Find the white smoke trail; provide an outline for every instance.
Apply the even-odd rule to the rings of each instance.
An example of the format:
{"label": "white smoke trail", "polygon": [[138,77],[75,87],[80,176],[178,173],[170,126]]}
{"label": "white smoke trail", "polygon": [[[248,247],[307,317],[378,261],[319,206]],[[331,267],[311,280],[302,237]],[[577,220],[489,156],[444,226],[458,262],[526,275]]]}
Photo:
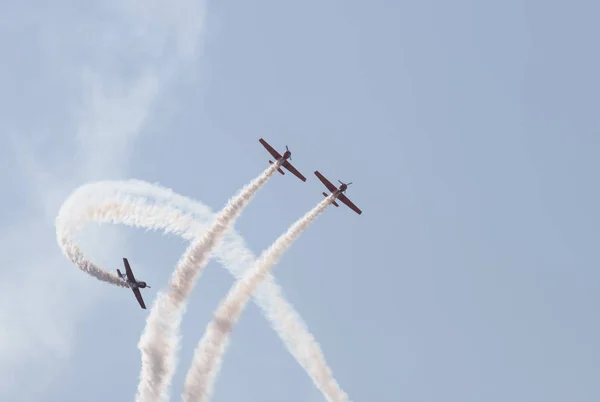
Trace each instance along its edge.
{"label": "white smoke trail", "polygon": [[145,328],[141,336],[138,346],[142,354],[142,364],[137,396],[137,400],[141,402],[168,400],[168,391],[175,368],[176,356],[179,345],[179,335],[180,325],[186,302],[201,272],[206,265],[210,254],[226,232],[249,203],[255,194],[279,168],[280,162],[273,164],[229,201],[217,216],[208,231],[200,238],[190,245],[179,262],[166,289],[158,294],[148,316]]}
{"label": "white smoke trail", "polygon": [[[256,288],[279,260],[283,254],[293,243],[333,201],[333,196],[329,196],[296,222],[269,247],[260,257],[252,269],[242,278],[233,285],[226,297],[214,313],[214,319],[209,324],[195,351],[191,367],[187,375],[183,393],[183,402],[207,402],[210,398],[216,377],[220,369],[222,357],[225,351],[231,331],[252,294]],[[341,401],[343,397],[334,400]],[[329,396],[328,400],[332,401]]]}
{"label": "white smoke trail", "polygon": [[[77,245],[76,240],[78,232],[91,223],[104,224],[108,223],[125,225],[150,230],[161,230],[166,234],[173,234],[191,241],[208,228],[216,216],[206,205],[159,185],[137,180],[96,182],[84,185],[75,190],[63,204],[56,219],[57,240],[64,254],[82,270],[106,282],[121,286],[127,286],[115,275],[111,275],[104,269],[92,263]],[[316,387],[322,391],[328,400],[348,401],[348,397],[340,388],[335,380],[318,343],[299,314],[285,298],[281,289],[271,274],[267,274],[265,280],[259,284],[252,297],[290,353],[311,378]],[[224,236],[222,242],[215,247],[214,255],[218,262],[237,279],[243,278],[245,272],[254,265],[256,257],[247,247],[242,237],[231,228]]]}

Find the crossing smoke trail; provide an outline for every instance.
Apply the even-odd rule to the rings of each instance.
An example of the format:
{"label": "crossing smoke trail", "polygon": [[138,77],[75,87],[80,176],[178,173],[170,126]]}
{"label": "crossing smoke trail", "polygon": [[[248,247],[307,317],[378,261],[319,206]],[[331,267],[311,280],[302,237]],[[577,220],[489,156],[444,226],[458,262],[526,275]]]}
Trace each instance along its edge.
{"label": "crossing smoke trail", "polygon": [[[259,258],[252,269],[248,271],[246,275],[235,283],[226,297],[214,313],[214,320],[210,322],[204,335],[195,351],[191,367],[187,375],[183,393],[183,402],[205,402],[209,400],[227,343],[233,326],[237,321],[248,300],[256,288],[279,260],[283,254],[294,242],[332,202],[334,196],[329,196],[296,222],[267,249]],[[339,402],[342,399],[334,399]],[[333,400],[328,397],[329,402]]]}
{"label": "crossing smoke trail", "polygon": [[[120,224],[148,230],[161,230],[166,234],[173,234],[189,241],[195,240],[198,235],[206,231],[215,218],[215,214],[205,205],[159,185],[137,180],[104,181],[87,184],[76,189],[64,202],[56,219],[57,242],[63,253],[83,271],[105,282],[122,287],[128,287],[123,281],[90,261],[77,244],[77,235],[87,224]],[[267,274],[265,280],[259,284],[252,297],[288,350],[328,400],[349,401],[348,397],[336,382],[319,345],[296,310],[285,298],[281,289],[271,274]],[[242,237],[232,229],[225,233],[223,240],[214,250],[214,255],[218,262],[237,279],[243,278],[245,272],[255,264],[255,256],[247,247]]]}
{"label": "crossing smoke trail", "polygon": [[174,272],[166,290],[159,292],[148,315],[145,328],[142,334],[138,345],[142,355],[142,364],[137,396],[137,400],[143,402],[150,401],[168,400],[168,391],[175,368],[176,353],[178,349],[180,324],[186,302],[202,270],[206,265],[210,254],[225,233],[231,226],[256,193],[280,167],[280,161],[273,164],[229,201],[215,219],[213,224],[204,235],[190,245],[179,262]]}

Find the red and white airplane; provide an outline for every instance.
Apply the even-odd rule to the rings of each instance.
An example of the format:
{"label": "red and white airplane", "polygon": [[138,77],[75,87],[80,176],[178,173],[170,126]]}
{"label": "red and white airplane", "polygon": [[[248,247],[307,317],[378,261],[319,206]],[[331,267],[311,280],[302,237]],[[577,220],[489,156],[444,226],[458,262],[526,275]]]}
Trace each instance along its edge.
{"label": "red and white airplane", "polygon": [[139,288],[151,288],[143,281],[137,281],[132,271],[128,262],[127,258],[123,258],[126,274],[122,274],[118,268],[117,272],[120,278],[126,281],[129,286],[132,290],[136,298],[142,309],[146,309],[146,307]]}
{"label": "red and white airplane", "polygon": [[[322,175],[319,171],[315,171],[314,173],[333,195],[339,200],[346,205],[355,212],[360,215],[362,212],[356,205],[352,203],[349,199],[344,193],[349,185],[353,182],[348,183],[344,183],[338,180],[341,184],[339,188],[337,188]],[[331,202],[334,206],[339,207],[335,200]],[[321,193],[326,197],[330,196],[326,192]]]}
{"label": "red and white airplane", "polygon": [[[286,152],[282,155],[280,154],[273,148],[262,138],[258,140],[277,161],[282,160],[281,165],[301,180],[305,182],[306,178],[287,160],[291,160],[291,152],[286,145]],[[284,172],[279,167],[278,172],[284,176]],[[271,164],[275,163],[269,159],[269,163]]]}

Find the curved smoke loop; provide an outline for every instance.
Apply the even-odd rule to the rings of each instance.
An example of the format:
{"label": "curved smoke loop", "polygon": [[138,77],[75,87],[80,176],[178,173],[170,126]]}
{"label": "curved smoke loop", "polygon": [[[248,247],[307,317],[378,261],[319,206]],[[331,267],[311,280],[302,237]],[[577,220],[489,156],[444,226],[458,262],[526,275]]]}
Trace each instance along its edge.
{"label": "curved smoke loop", "polygon": [[[178,194],[164,187],[137,180],[123,181],[105,181],[85,185],[77,189],[64,203],[56,220],[57,240],[65,255],[85,272],[102,281],[118,286],[127,287],[124,281],[90,261],[76,243],[76,235],[88,223],[106,223],[119,224],[151,230],[161,230],[166,234],[174,234],[192,242],[210,227],[215,216],[208,207],[199,202]],[[335,381],[318,344],[293,306],[286,301],[272,275],[267,273],[252,295],[255,301],[287,348],[311,378],[329,402],[348,402],[348,397]],[[238,280],[256,263],[256,258],[239,235],[232,229],[225,233],[222,242],[218,244],[213,253],[214,257]]]}

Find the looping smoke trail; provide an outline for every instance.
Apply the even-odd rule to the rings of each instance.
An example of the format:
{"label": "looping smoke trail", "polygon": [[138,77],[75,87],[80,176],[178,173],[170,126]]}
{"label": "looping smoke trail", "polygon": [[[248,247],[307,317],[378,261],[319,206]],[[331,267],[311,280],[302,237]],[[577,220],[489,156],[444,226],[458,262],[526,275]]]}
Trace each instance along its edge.
{"label": "looping smoke trail", "polygon": [[142,354],[142,364],[137,396],[139,402],[168,400],[168,391],[176,365],[176,354],[179,347],[179,331],[185,304],[201,272],[208,262],[208,257],[215,247],[221,240],[224,234],[231,226],[256,193],[278,169],[280,165],[279,161],[270,166],[258,177],[240,191],[236,196],[232,197],[215,219],[212,225],[204,235],[190,245],[179,262],[166,289],[158,293],[148,316],[146,326],[141,336],[138,346]]}
{"label": "looping smoke trail", "polygon": [[[108,223],[125,225],[148,230],[161,230],[166,234],[173,234],[189,241],[196,239],[198,235],[206,230],[214,220],[215,214],[205,205],[159,185],[137,180],[105,181],[86,184],[76,189],[63,204],[56,219],[57,241],[63,253],[83,271],[103,281],[119,286],[126,286],[118,277],[111,275],[101,267],[92,263],[77,245],[76,240],[78,232],[91,223],[104,224]],[[299,314],[285,298],[281,289],[271,274],[267,274],[265,280],[259,284],[252,297],[290,353],[307,373],[317,388],[324,391],[326,399],[333,400],[343,393],[333,376],[318,343]],[[242,237],[231,228],[224,236],[222,242],[215,247],[214,255],[218,262],[238,280],[254,265],[256,257],[247,247]]]}
{"label": "looping smoke trail", "polygon": [[[191,367],[187,375],[183,393],[183,402],[206,402],[210,398],[216,377],[220,369],[222,357],[228,342],[231,331],[237,321],[247,302],[256,288],[279,260],[283,254],[293,243],[333,201],[333,196],[329,196],[296,222],[269,247],[259,258],[252,269],[248,271],[246,275],[234,284],[224,300],[219,306],[214,314],[214,319],[209,324],[195,351]],[[343,393],[335,394],[335,389],[331,389],[331,384],[329,390],[322,389],[329,401],[340,401],[347,400],[347,396]]]}

